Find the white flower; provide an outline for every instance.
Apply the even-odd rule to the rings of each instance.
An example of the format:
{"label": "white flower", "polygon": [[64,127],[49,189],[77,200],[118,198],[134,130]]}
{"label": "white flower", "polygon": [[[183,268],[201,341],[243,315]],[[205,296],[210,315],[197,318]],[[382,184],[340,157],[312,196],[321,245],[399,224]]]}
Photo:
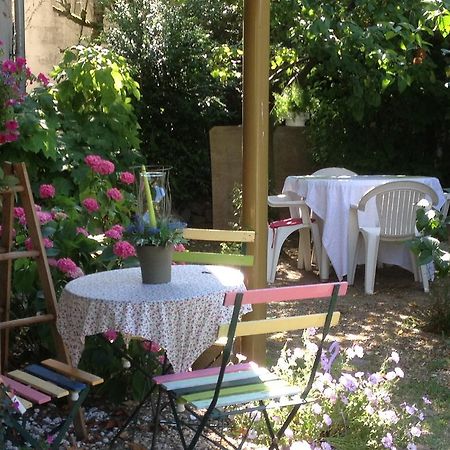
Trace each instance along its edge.
{"label": "white flower", "polygon": [[429,210],[431,207],[431,205],[429,201],[425,199],[421,199],[417,204],[418,207],[421,207],[425,209],[425,210]]}
{"label": "white flower", "polygon": [[328,414],[324,414],[323,416],[323,420],[325,424],[329,427],[330,427],[332,423],[332,419],[331,418]]}
{"label": "white flower", "polygon": [[388,372],[385,376],[385,378],[389,381],[390,381],[394,380],[397,376],[396,372],[392,371]]}
{"label": "white flower", "polygon": [[306,441],[302,440],[303,441],[297,441],[292,444],[290,448],[290,450],[311,450],[311,446]]}
{"label": "white flower", "polygon": [[284,431],[284,435],[289,439],[292,439],[294,435],[294,433],[292,429],[288,428]]}
{"label": "white flower", "polygon": [[320,405],[316,403],[315,402],[312,406],[312,410],[314,414],[320,414],[322,411],[322,409]]}
{"label": "white flower", "polygon": [[389,359],[397,364],[399,363],[399,358],[400,360],[398,352],[394,351],[392,351],[391,356]]}

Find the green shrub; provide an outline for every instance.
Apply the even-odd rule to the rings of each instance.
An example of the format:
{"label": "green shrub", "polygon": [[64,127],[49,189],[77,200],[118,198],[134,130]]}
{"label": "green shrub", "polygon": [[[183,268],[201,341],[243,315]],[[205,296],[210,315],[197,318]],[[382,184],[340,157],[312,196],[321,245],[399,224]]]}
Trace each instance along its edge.
{"label": "green shrub", "polygon": [[86,155],[93,154],[112,160],[120,170],[126,170],[143,160],[137,150],[139,146],[139,129],[132,101],[140,98],[139,85],[132,79],[126,60],[112,51],[98,46],[76,46],[65,51],[62,61],[51,74],[55,81],[53,85],[36,88],[25,98],[24,102],[15,106],[15,115],[20,127],[20,136],[17,141],[2,146],[0,161],[26,161],[31,180],[34,186],[43,180],[51,180],[59,192],[79,198],[88,170],[83,161]]}
{"label": "green shrub", "polygon": [[[286,430],[280,443],[287,448],[303,450],[347,450],[397,448],[412,450],[417,448],[415,442],[421,434],[425,415],[417,406],[404,403],[396,405],[392,401],[396,386],[404,376],[403,370],[398,366],[400,356],[394,350],[375,373],[353,372],[349,365],[350,359],[364,357],[364,350],[356,344],[342,353],[338,343],[334,342],[322,355],[321,368],[317,373],[309,397],[314,400],[304,405]],[[298,348],[284,348],[274,370],[288,382],[303,386],[307,383],[317,348],[313,340],[314,330],[306,330],[303,336],[303,346]],[[256,448],[264,448],[268,441],[267,433],[262,414],[258,412],[254,417],[255,421],[249,435]],[[290,408],[278,409],[274,403],[274,409],[269,410],[271,421],[281,425],[287,417]],[[233,426],[234,433],[239,434],[246,430],[251,420],[248,416],[244,419],[240,417]],[[429,399],[423,398],[424,404],[429,403]]]}

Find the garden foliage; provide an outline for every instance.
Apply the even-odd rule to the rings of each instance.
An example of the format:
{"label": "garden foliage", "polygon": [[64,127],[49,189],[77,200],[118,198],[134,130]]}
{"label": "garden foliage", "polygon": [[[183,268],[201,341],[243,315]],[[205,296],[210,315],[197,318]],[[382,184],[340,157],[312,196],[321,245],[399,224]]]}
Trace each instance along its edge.
{"label": "garden foliage", "polygon": [[[393,402],[396,385],[405,375],[399,364],[399,355],[395,350],[386,359],[378,371],[371,373],[352,370],[351,359],[364,357],[364,349],[357,344],[342,352],[338,343],[334,342],[323,354],[321,360],[321,369],[317,373],[310,395],[312,401],[305,404],[285,431],[282,445],[293,450],[322,450],[397,449],[415,450],[417,438],[422,434],[425,415],[421,408],[431,402],[425,397],[421,406]],[[315,330],[309,329],[303,335],[303,344],[301,348],[290,348],[285,346],[274,369],[280,376],[295,384],[306,386],[317,349],[314,339]],[[242,433],[249,424],[251,419],[256,419],[248,437],[252,443],[248,448],[267,448],[267,434],[264,418],[258,411],[255,416],[237,419],[232,428],[235,434]],[[275,403],[269,413],[273,422],[283,424],[289,408],[277,409]]]}
{"label": "garden foliage", "polygon": [[142,97],[137,111],[141,128],[142,150],[148,164],[153,164],[172,167],[172,187],[175,210],[188,201],[210,201],[211,183],[208,134],[213,125],[240,124],[240,81],[225,84],[210,75],[215,67],[214,55],[218,54],[222,43],[239,41],[241,27],[238,2],[226,1],[191,0],[179,2],[168,2],[161,0],[137,0],[132,2],[112,1],[108,3],[107,18],[110,25],[105,29],[104,36],[109,46],[125,57],[134,70],[141,87]]}
{"label": "garden foliage", "polygon": [[450,163],[446,151],[450,144],[450,87],[450,2],[444,0],[435,2],[415,0],[408,3],[408,7],[398,3],[380,0],[338,1],[272,1],[273,55],[271,64],[272,76],[272,88],[275,95],[275,111],[282,119],[293,112],[285,107],[310,112],[309,130],[312,138],[314,158],[323,165],[350,167],[359,173],[419,173],[436,175],[449,182]]}
{"label": "garden foliage", "polygon": [[76,46],[65,51],[61,62],[52,73],[55,83],[36,88],[24,97],[24,101],[15,105],[15,117],[19,125],[20,135],[16,141],[2,146],[0,150],[0,161],[26,161],[32,183],[36,186],[38,182],[52,181],[59,193],[79,198],[85,188],[88,169],[83,163],[85,156],[92,153],[111,160],[122,170],[127,170],[142,160],[137,150],[139,146],[139,128],[131,99],[140,99],[139,85],[131,78],[128,66],[124,59],[110,50],[97,46],[88,47]]}

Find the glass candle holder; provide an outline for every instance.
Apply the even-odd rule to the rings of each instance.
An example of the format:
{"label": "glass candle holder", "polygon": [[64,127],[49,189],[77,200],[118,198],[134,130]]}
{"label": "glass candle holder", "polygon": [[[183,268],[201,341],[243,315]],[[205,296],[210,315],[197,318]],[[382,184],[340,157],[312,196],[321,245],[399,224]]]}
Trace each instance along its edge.
{"label": "glass candle holder", "polygon": [[[138,214],[142,217],[150,216],[153,214],[151,210],[153,208],[155,218],[157,223],[161,221],[165,221],[169,219],[171,214],[171,202],[170,193],[169,174],[170,168],[160,167],[146,166],[144,172],[144,168],[140,168],[138,174],[138,193],[137,197],[138,203]],[[149,189],[151,195],[151,199],[149,198],[147,189]]]}

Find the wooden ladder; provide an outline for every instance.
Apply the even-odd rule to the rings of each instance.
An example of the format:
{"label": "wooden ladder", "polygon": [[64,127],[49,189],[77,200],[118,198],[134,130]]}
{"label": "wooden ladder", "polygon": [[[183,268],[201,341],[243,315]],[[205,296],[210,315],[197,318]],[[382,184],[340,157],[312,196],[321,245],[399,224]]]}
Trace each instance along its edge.
{"label": "wooden ladder", "polygon": [[[8,367],[9,345],[9,331],[14,328],[18,328],[41,323],[48,323],[51,330],[58,360],[70,366],[70,359],[66,348],[56,327],[57,307],[56,296],[44,245],[39,220],[36,213],[29,177],[24,163],[5,163],[3,168],[6,175],[11,175],[17,178],[18,182],[15,186],[0,191],[2,214],[2,231],[0,243],[0,375],[6,372]],[[11,294],[13,261],[19,258],[32,258],[36,261],[38,273],[45,300],[46,310],[44,314],[15,319],[10,319],[11,305]],[[32,243],[32,250],[26,251],[18,251],[13,248],[13,231],[14,207],[18,199],[25,212],[28,232]],[[77,435],[82,436],[87,435],[81,410],[76,421]]]}

